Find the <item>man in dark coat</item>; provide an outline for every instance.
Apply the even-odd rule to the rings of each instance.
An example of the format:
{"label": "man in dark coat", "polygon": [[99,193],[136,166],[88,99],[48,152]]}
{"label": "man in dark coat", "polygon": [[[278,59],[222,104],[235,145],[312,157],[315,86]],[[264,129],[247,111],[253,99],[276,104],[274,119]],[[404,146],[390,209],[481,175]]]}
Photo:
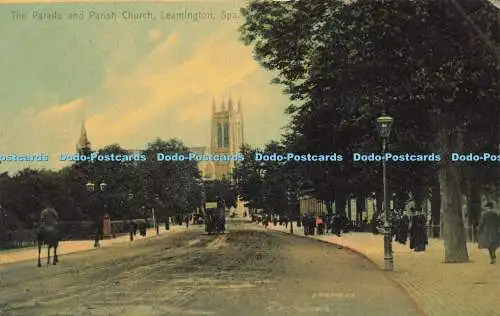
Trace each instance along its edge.
{"label": "man in dark coat", "polygon": [[490,263],[492,264],[496,263],[496,251],[499,245],[499,231],[498,233],[499,225],[499,216],[493,212],[493,204],[488,202],[485,206],[485,212],[482,214],[478,229],[478,244],[480,249],[488,249],[490,257]]}
{"label": "man in dark coat", "polygon": [[408,236],[409,228],[409,222],[410,222],[409,218],[406,214],[402,214],[402,215],[398,223],[397,229],[396,232],[396,241],[402,244],[406,245]]}
{"label": "man in dark coat", "polygon": [[310,214],[307,221],[308,223],[308,229],[309,235],[315,236],[316,220],[313,214]]}
{"label": "man in dark coat", "polygon": [[308,215],[306,214],[305,213],[302,217],[301,222],[303,227],[304,235],[309,235],[309,230],[308,219]]}
{"label": "man in dark coat", "polygon": [[426,220],[424,216],[420,210],[413,216],[411,220],[410,237],[410,248],[416,252],[420,252],[425,251],[426,247],[428,243],[426,231]]}

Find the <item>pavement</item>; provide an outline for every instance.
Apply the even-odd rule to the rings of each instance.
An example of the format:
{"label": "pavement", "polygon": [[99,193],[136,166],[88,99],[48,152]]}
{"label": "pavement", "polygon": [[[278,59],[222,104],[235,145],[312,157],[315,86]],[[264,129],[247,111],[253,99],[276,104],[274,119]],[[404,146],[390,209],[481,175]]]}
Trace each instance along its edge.
{"label": "pavement", "polygon": [[[32,260],[35,261],[38,255],[38,251],[37,247],[25,247],[27,248],[12,249],[0,251],[0,265],[13,263]],[[60,242],[58,249],[58,256],[79,252],[93,250],[97,250],[94,246],[94,240],[73,240]],[[130,242],[129,234],[112,239],[100,240],[101,248],[106,248],[117,244],[121,244],[126,242]],[[159,231],[161,235],[166,233],[164,232],[176,232],[185,230],[184,226],[171,225],[169,231],[165,231],[163,224]],[[156,232],[154,228],[150,228],[147,232],[146,237],[142,237],[137,233],[135,240],[140,240],[146,238],[156,237]],[[41,254],[41,259],[47,258],[47,248],[43,247]],[[53,255],[53,251],[51,251],[51,256]]]}
{"label": "pavement", "polygon": [[[481,315],[488,316],[500,314],[500,302],[498,298],[500,291],[500,266],[490,264],[487,251],[478,249],[477,244],[468,244],[470,263],[444,264],[444,245],[442,240],[430,239],[426,252],[416,253],[410,250],[408,245],[393,243],[394,261],[394,271],[385,273],[391,278],[412,298],[426,315],[433,316]],[[348,250],[358,253],[383,268],[383,236],[370,233],[348,233],[339,238],[333,235],[315,236],[307,237],[342,246]],[[270,225],[268,229],[285,233],[289,233],[289,228]],[[304,236],[303,229],[294,226],[294,234],[298,236]]]}

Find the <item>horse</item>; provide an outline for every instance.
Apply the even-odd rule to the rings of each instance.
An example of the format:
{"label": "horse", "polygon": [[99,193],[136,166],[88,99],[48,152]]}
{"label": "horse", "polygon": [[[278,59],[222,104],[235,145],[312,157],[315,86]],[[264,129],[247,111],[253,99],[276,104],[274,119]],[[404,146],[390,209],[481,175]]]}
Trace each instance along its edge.
{"label": "horse", "polygon": [[42,221],[40,226],[38,227],[36,235],[37,235],[38,253],[38,267],[41,267],[41,252],[42,246],[46,244],[48,247],[47,265],[51,264],[50,263],[50,249],[54,247],[53,265],[56,265],[58,261],[57,250],[58,245],[60,240],[58,226],[56,221],[58,218],[57,212],[54,210],[49,208],[42,211],[41,216]]}

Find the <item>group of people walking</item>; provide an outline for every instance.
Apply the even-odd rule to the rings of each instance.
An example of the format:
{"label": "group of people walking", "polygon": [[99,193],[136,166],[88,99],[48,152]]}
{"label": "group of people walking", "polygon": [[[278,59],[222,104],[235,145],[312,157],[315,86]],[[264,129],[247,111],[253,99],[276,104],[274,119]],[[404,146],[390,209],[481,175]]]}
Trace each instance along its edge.
{"label": "group of people walking", "polygon": [[[345,214],[334,214],[330,216],[327,214],[323,214],[319,216],[316,216],[311,213],[307,213],[296,219],[298,228],[302,226],[305,235],[323,235],[329,233],[339,235],[343,232],[349,232],[351,228],[350,222]],[[262,223],[266,228],[271,223],[275,226],[283,226],[287,229],[290,222],[289,218],[285,216],[275,217],[268,215],[263,216],[253,215],[252,220],[257,223]]]}
{"label": "group of people walking", "polygon": [[345,214],[336,213],[332,215],[324,214],[318,216],[308,213],[301,216],[301,223],[304,228],[304,235],[323,235],[327,233],[331,233],[339,236],[343,233],[348,233],[351,229],[351,224],[349,220]]}
{"label": "group of people walking", "polygon": [[406,245],[409,237],[410,241],[409,247],[412,251],[421,252],[425,251],[428,244],[427,228],[426,223],[426,217],[422,211],[417,211],[412,207],[410,210],[410,215],[405,214],[402,210],[394,210],[392,218],[392,238],[398,243]]}
{"label": "group of people walking", "polygon": [[145,220],[139,222],[135,221],[131,218],[130,218],[128,223],[129,227],[128,226],[129,230],[130,241],[133,241],[138,231],[139,231],[141,237],[146,237],[147,231],[147,219],[143,219]]}

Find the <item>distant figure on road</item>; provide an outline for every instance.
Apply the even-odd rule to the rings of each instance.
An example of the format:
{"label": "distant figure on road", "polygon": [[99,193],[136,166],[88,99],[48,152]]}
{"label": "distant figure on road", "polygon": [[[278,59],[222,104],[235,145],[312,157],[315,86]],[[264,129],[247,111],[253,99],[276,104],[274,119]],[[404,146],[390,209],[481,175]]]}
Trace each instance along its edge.
{"label": "distant figure on road", "polygon": [[478,239],[478,245],[480,249],[488,249],[490,257],[490,263],[495,265],[496,261],[496,251],[499,245],[499,216],[493,212],[493,204],[488,202],[485,206],[485,212],[482,214],[478,229],[479,234]]}
{"label": "distant figure on road", "polygon": [[189,229],[189,216],[186,215],[184,219],[184,221],[187,229],[188,227]]}

